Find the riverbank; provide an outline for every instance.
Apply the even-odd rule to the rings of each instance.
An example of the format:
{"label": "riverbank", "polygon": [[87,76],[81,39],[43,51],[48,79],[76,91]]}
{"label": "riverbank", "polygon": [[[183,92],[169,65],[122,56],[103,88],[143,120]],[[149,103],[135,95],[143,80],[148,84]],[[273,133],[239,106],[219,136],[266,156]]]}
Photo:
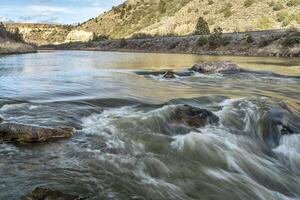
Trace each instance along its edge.
{"label": "riverbank", "polygon": [[13,42],[9,41],[5,41],[5,42],[0,43],[0,55],[11,54],[16,54],[29,53],[33,53],[37,52],[37,51],[36,47],[33,46],[28,44],[22,43]]}
{"label": "riverbank", "polygon": [[86,43],[81,42],[55,45],[40,46],[39,50],[76,50],[99,51],[115,51],[138,52],[172,53],[183,53],[207,55],[225,55],[248,56],[266,56],[289,57],[300,57],[300,45],[299,43],[300,39],[299,32],[295,31],[280,30],[278,31],[250,32],[244,33],[228,33],[224,34],[217,39],[219,44],[211,45],[210,36],[201,36],[197,35],[187,36],[160,37],[146,38],[136,38],[117,40],[113,40],[93,41]]}

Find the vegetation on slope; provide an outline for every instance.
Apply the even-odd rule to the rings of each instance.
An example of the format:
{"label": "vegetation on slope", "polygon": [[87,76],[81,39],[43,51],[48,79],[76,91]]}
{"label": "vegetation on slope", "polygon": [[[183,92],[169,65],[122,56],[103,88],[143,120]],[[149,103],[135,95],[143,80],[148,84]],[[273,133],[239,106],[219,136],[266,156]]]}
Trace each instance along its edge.
{"label": "vegetation on slope", "polygon": [[20,53],[36,52],[34,51],[36,51],[34,47],[30,45],[24,43],[22,36],[19,31],[19,29],[17,29],[13,32],[11,32],[7,31],[3,24],[3,23],[0,22],[0,54]]}
{"label": "vegetation on slope", "polygon": [[146,0],[127,0],[126,2],[97,17],[90,20],[79,25],[78,29],[94,32],[99,36],[109,36],[113,38],[120,38],[129,37],[134,34],[141,33],[149,35],[184,35],[193,33],[199,17],[203,17],[211,27],[211,32],[214,28],[221,27],[226,32],[263,30],[296,27],[300,27],[300,5],[299,0],[230,0]]}

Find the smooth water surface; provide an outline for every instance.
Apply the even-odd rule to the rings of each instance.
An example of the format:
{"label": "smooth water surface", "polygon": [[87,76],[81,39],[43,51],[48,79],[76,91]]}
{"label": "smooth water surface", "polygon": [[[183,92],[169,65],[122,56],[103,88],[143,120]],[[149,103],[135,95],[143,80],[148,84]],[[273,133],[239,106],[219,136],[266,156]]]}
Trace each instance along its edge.
{"label": "smooth water surface", "polygon": [[[300,108],[300,59],[282,58],[219,57],[192,55],[65,51],[51,51],[32,54],[0,57],[0,116],[7,121],[12,122],[53,127],[58,126],[71,126],[76,128],[76,133],[72,138],[44,144],[21,145],[0,143],[0,199],[18,199],[38,186],[42,186],[90,197],[90,199],[193,199],[213,200],[258,199],[265,200],[300,199],[300,134],[299,126]],[[184,70],[199,62],[229,60],[246,69],[265,73],[211,74],[204,75],[195,73],[192,77],[179,77],[169,80],[158,77],[137,75],[135,71],[146,71],[167,69]],[[179,104],[187,104],[213,111],[220,119],[221,123],[196,130],[191,130],[183,136],[168,123],[168,117]],[[266,133],[272,134],[274,130],[275,116],[295,127],[295,134],[282,136],[278,144],[270,144],[263,140],[262,135]],[[270,118],[265,116],[271,113]]]}

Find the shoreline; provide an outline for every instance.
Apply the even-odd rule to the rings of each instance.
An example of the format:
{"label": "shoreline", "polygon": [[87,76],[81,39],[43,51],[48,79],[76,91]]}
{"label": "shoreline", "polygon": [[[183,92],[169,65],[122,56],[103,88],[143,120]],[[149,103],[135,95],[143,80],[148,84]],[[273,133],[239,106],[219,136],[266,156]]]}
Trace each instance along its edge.
{"label": "shoreline", "polygon": [[[225,33],[218,40],[219,44],[213,47],[210,44],[207,40],[209,39],[209,35],[198,35],[182,36],[164,37],[142,38],[114,40],[107,40],[84,42],[79,42],[67,43],[56,45],[49,45],[39,46],[37,50],[70,50],[93,51],[104,51],[146,53],[169,53],[192,54],[201,55],[224,56],[238,56],[261,57],[300,57],[300,45],[296,42],[289,45],[290,46],[284,45],[286,41],[290,41],[292,37],[299,37],[300,32],[294,31],[283,31],[279,32],[255,32],[251,33],[247,32],[243,33]],[[205,43],[201,43],[204,37]],[[250,37],[252,41],[248,41]]]}
{"label": "shoreline", "polygon": [[68,49],[47,48],[39,48],[38,47],[37,52],[48,51],[73,51],[102,52],[114,52],[135,53],[147,53],[168,54],[189,54],[193,55],[212,56],[226,56],[247,57],[271,57],[292,58],[300,58],[300,55],[295,56],[291,55],[287,56],[275,53],[254,53],[246,52],[236,53],[220,51],[211,51],[197,52],[191,51],[193,52],[179,51],[156,51],[146,50],[126,49],[106,49],[88,48]]}

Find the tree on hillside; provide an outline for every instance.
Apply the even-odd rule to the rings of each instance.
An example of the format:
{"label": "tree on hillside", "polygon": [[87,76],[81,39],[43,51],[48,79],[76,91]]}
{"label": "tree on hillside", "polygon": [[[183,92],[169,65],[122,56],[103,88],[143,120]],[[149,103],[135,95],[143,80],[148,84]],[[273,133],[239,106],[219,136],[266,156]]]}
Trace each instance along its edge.
{"label": "tree on hillside", "polygon": [[194,34],[197,35],[205,35],[210,34],[210,31],[209,26],[207,22],[208,21],[205,21],[203,17],[199,17],[198,21],[196,25]]}
{"label": "tree on hillside", "polygon": [[159,3],[158,8],[160,13],[162,14],[166,12],[166,3],[162,0],[160,0]]}
{"label": "tree on hillside", "polygon": [[12,35],[12,39],[18,42],[23,42],[23,37],[19,30],[19,28],[16,28]]}

